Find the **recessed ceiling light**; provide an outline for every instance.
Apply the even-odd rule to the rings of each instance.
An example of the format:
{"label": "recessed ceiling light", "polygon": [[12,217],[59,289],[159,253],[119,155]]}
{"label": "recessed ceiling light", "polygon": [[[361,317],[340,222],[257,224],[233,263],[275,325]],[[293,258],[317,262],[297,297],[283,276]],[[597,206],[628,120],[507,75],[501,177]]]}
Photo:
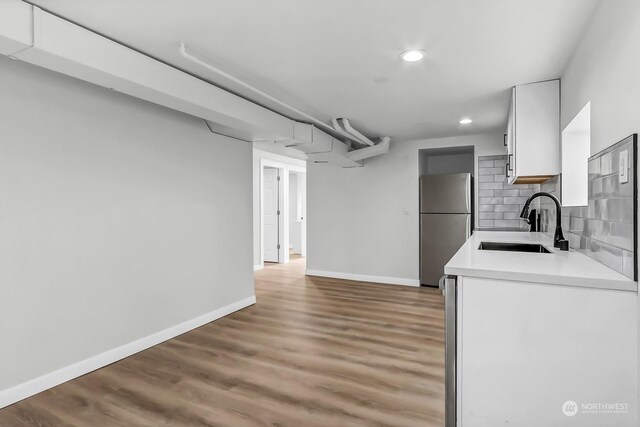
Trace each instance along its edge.
{"label": "recessed ceiling light", "polygon": [[461,119],[459,123],[464,125],[472,123],[472,120],[468,118]]}
{"label": "recessed ceiling light", "polygon": [[425,52],[422,50],[407,50],[401,54],[401,58],[405,61],[408,62],[414,62],[422,60],[424,57]]}

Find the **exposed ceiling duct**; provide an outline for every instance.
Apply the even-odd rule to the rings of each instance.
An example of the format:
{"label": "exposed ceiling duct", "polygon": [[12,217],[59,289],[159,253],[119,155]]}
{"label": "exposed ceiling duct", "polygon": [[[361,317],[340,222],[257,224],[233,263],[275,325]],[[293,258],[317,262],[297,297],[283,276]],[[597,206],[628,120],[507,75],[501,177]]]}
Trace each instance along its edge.
{"label": "exposed ceiling duct", "polygon": [[[232,75],[200,58],[190,51],[185,43],[181,42],[179,45],[179,52],[182,57],[211,71],[236,84],[237,84],[259,96],[272,102],[292,112],[301,117],[305,120],[318,126],[332,133],[335,132],[333,127],[303,111],[283,101],[248,83]],[[357,141],[356,138],[345,132],[337,132],[342,136],[349,139]]]}
{"label": "exposed ceiling duct", "polygon": [[[313,125],[298,122],[294,122],[294,126],[293,139],[276,141],[278,144],[290,149],[294,149],[303,153],[307,154],[307,159],[317,163],[326,164],[346,168],[363,166],[363,160],[373,157],[382,155],[388,153],[390,142],[390,137],[382,137],[379,142],[375,143],[362,135],[362,138],[366,140],[367,144],[360,142],[358,146],[365,148],[352,149],[351,144],[347,144],[332,137]],[[338,119],[343,123],[349,124],[348,119]],[[349,126],[353,132],[358,132]]]}
{"label": "exposed ceiling duct", "polygon": [[[259,96],[280,106],[311,122],[312,124],[295,121],[293,127],[293,135],[291,139],[285,139],[276,142],[285,146],[308,154],[310,159],[317,163],[325,163],[345,167],[355,167],[362,166],[363,159],[388,153],[390,138],[385,136],[377,146],[373,141],[352,127],[347,118],[332,119],[332,126],[331,126],[299,109],[228,73],[189,52],[186,43],[179,43],[179,50],[182,57],[203,67],[254,93]],[[359,147],[378,148],[364,152],[359,151],[366,149]],[[360,148],[349,151],[353,145]],[[336,138],[341,136],[347,143]],[[324,154],[320,160],[319,154]],[[328,134],[319,128],[329,132]]]}
{"label": "exposed ceiling duct", "polygon": [[305,154],[311,161],[343,167],[362,167],[362,159],[388,152],[388,137],[376,144],[353,128],[347,119],[339,119],[341,126],[332,126],[286,103],[198,58],[182,43],[178,46],[182,57],[205,68],[286,109],[307,123],[300,122],[216,86],[207,81],[162,62],[20,0],[0,0],[0,54],[42,67],[204,119],[212,132],[247,141],[273,141]]}
{"label": "exposed ceiling duct", "polygon": [[361,161],[365,159],[381,155],[388,153],[390,144],[390,137],[384,136],[378,143],[374,145],[369,147],[351,151],[346,154],[348,158],[354,161]]}
{"label": "exposed ceiling duct", "polygon": [[374,144],[371,140],[353,128],[347,118],[339,118],[337,119],[333,119],[332,122],[334,129],[345,133],[350,136],[351,139],[355,139],[355,141],[368,146],[373,146]]}

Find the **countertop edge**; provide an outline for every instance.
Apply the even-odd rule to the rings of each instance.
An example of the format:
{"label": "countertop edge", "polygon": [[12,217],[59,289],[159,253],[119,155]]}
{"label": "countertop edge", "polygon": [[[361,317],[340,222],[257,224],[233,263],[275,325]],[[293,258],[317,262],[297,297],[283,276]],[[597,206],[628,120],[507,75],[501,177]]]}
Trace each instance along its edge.
{"label": "countertop edge", "polygon": [[578,277],[559,277],[554,275],[518,273],[514,272],[490,270],[485,270],[476,268],[448,267],[445,266],[444,273],[450,275],[495,279],[504,280],[509,280],[532,283],[558,285],[572,287],[633,292],[638,293],[638,283],[633,281],[625,282],[615,280],[597,279],[593,279]]}

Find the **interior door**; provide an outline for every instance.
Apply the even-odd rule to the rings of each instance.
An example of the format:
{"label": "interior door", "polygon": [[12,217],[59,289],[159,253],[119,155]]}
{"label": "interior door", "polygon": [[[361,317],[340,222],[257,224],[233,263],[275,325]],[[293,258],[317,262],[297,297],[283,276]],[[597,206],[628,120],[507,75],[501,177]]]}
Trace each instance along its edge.
{"label": "interior door", "polygon": [[263,173],[263,211],[264,219],[263,240],[264,252],[263,257],[265,262],[279,262],[279,170],[274,168],[265,167]]}

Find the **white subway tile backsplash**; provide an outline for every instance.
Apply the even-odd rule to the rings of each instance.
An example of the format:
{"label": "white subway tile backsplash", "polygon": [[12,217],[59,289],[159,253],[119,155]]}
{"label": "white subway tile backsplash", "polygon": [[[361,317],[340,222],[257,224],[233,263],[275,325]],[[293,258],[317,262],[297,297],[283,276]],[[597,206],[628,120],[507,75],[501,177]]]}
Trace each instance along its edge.
{"label": "white subway tile backsplash", "polygon": [[623,251],[620,249],[592,239],[588,239],[587,249],[586,250],[588,255],[605,265],[620,273],[623,273]]}
{"label": "white subway tile backsplash", "polygon": [[606,175],[613,173],[613,159],[612,152],[609,152],[601,156],[601,173],[603,176]]}
{"label": "white subway tile backsplash", "polygon": [[479,219],[504,219],[504,214],[501,212],[479,212]]}
{"label": "white subway tile backsplash", "polygon": [[586,238],[585,238],[580,235],[574,233],[568,232],[569,233],[565,233],[565,237],[569,240],[569,244],[571,248],[577,250],[582,249],[582,250],[586,249]]}
{"label": "white subway tile backsplash", "polygon": [[628,251],[634,251],[634,229],[633,224],[621,223],[610,223],[609,234],[608,236],[602,236],[604,240],[608,241],[612,245]]}
{"label": "white subway tile backsplash", "polygon": [[594,185],[598,180],[601,184],[599,190],[601,194],[595,195],[596,190],[591,191],[590,194],[594,197],[616,197],[633,197],[633,192],[635,176],[631,170],[629,173],[629,182],[624,184],[619,183],[618,175],[613,175],[594,180]]}
{"label": "white subway tile backsplash", "polygon": [[509,219],[522,221],[521,220],[519,216],[520,213],[518,212],[504,212],[503,215],[503,219]]}
{"label": "white subway tile backsplash", "polygon": [[633,224],[633,198],[621,198],[619,199],[602,199],[600,205],[601,207],[599,212],[603,220],[619,222],[630,224]]}
{"label": "white subway tile backsplash", "polygon": [[[479,226],[486,227],[515,227],[528,230],[529,225],[519,218],[519,214],[527,197],[537,190],[537,186],[531,185],[509,185],[505,176],[506,155],[500,156],[480,156],[478,165],[479,181],[478,186],[479,190],[478,195]],[[492,177],[491,181],[486,177]]]}
{"label": "white subway tile backsplash", "polygon": [[[629,158],[634,160],[636,147],[633,138],[628,138],[589,159],[588,166],[589,179],[588,194],[588,206],[563,208],[563,229],[572,249],[580,251],[630,278],[635,280],[636,251],[634,245],[635,223],[634,190],[636,178],[633,161],[629,162],[629,183],[619,184],[619,155],[624,150],[629,150]],[[547,202],[540,202],[543,216],[543,231],[553,234],[554,206]],[[542,190],[558,195],[560,191],[560,182],[555,179],[542,185]]]}
{"label": "white subway tile backsplash", "polygon": [[569,220],[570,218],[568,231],[570,231],[579,234],[583,234],[585,221],[583,218],[575,217],[570,217],[568,218]]}
{"label": "white subway tile backsplash", "polygon": [[497,212],[515,212],[520,213],[522,209],[522,206],[518,205],[506,205],[502,204],[504,205],[495,205],[495,209],[493,209]]}
{"label": "white subway tile backsplash", "polygon": [[517,204],[523,206],[524,206],[524,204],[528,198],[526,197],[505,197],[504,200],[504,204]]}
{"label": "white subway tile backsplash", "polygon": [[504,185],[500,182],[496,183],[492,181],[493,182],[479,182],[479,188],[480,190],[487,189],[503,189]]}
{"label": "white subway tile backsplash", "polygon": [[507,190],[495,190],[495,196],[520,196],[520,190],[516,189],[511,189]]}
{"label": "white subway tile backsplash", "polygon": [[494,223],[496,227],[520,227],[523,222],[522,220],[495,220]]}
{"label": "white subway tile backsplash", "polygon": [[593,179],[597,177],[601,176],[601,159],[600,157],[592,159],[588,161],[588,169],[589,179]]}
{"label": "white subway tile backsplash", "polygon": [[504,173],[504,168],[497,167],[480,167],[479,170],[479,175],[496,175],[500,174],[500,175]]}
{"label": "white subway tile backsplash", "polygon": [[492,197],[480,197],[479,199],[479,203],[480,205],[485,204],[494,205],[502,203],[503,199],[502,198]]}
{"label": "white subway tile backsplash", "polygon": [[495,190],[495,193],[493,193],[497,196],[508,197],[519,196],[520,194],[520,190],[516,190]]}

